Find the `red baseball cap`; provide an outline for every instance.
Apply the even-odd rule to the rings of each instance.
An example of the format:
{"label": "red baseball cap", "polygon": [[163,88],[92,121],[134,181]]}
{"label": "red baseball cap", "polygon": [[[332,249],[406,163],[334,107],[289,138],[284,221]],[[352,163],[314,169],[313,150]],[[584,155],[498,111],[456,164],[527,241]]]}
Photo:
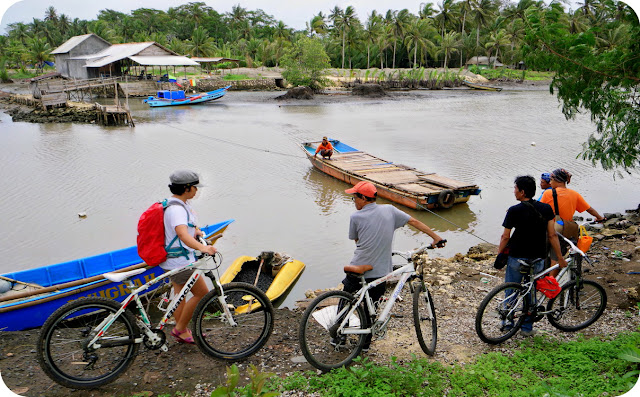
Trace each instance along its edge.
{"label": "red baseball cap", "polygon": [[358,193],[364,196],[371,198],[375,197],[377,190],[375,186],[371,183],[366,181],[361,181],[356,184],[353,188],[345,190],[345,193],[352,194]]}

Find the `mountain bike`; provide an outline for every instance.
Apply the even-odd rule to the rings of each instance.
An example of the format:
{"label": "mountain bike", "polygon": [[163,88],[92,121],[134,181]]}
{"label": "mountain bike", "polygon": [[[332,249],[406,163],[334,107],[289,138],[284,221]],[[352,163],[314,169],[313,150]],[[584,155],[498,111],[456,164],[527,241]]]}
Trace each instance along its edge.
{"label": "mountain bike", "polygon": [[[213,289],[206,294],[196,307],[192,319],[192,335],[199,349],[207,355],[226,361],[236,361],[252,355],[265,344],[272,332],[274,323],[273,307],[266,295],[251,284],[235,282],[221,285],[216,271],[222,262],[222,256],[218,253],[214,256],[206,255],[185,267],[169,271],[137,288],[129,279],[145,270],[141,269],[120,273],[108,273],[103,276],[114,282],[123,282],[131,292],[122,303],[103,298],[82,298],[68,303],[54,312],[43,325],[38,339],[37,356],[40,366],[51,379],[64,386],[79,389],[95,388],[113,381],[125,372],[133,362],[141,344],[151,350],[169,351],[163,327],[199,278],[206,276],[213,282]],[[187,269],[195,270],[180,292],[162,309],[166,313],[154,328],[138,296],[151,286]]]}
{"label": "mountain bike", "polygon": [[[330,291],[320,295],[312,301],[304,313],[300,325],[298,335],[302,352],[307,361],[316,368],[325,371],[348,365],[360,354],[364,346],[368,334],[382,339],[386,332],[392,309],[404,286],[408,281],[413,295],[413,315],[418,341],[423,351],[429,355],[434,355],[437,341],[437,333],[436,314],[432,297],[423,279],[422,270],[415,262],[419,254],[424,253],[426,249],[434,249],[432,244],[406,253],[395,251],[391,254],[404,258],[408,263],[400,267],[394,266],[395,271],[368,284],[363,273],[372,269],[372,265],[352,266],[345,266],[344,271],[361,279],[362,288],[354,294],[343,291]],[[369,290],[392,278],[400,276],[396,287],[380,312],[380,305],[373,302],[369,295]],[[443,239],[438,246],[447,242]]]}
{"label": "mountain bike", "polygon": [[558,264],[535,275],[533,265],[527,261],[519,260],[524,277],[521,283],[504,283],[496,287],[483,299],[476,314],[475,325],[476,331],[481,340],[490,344],[498,344],[511,338],[520,328],[526,317],[530,316],[536,322],[546,317],[555,328],[569,332],[583,329],[594,323],[602,314],[606,308],[607,298],[606,292],[602,286],[594,281],[584,279],[582,266],[583,260],[592,266],[592,260],[572,242],[559,234],[570,246],[568,266],[560,270],[557,278],[561,286],[559,294],[549,300],[545,308],[546,296],[535,292],[535,282],[553,270],[559,268]]}

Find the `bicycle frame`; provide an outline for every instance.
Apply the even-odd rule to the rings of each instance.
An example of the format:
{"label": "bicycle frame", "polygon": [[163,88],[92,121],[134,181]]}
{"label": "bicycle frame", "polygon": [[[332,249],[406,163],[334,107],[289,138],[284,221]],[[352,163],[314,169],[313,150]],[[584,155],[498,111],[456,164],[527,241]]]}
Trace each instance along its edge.
{"label": "bicycle frame", "polygon": [[[91,332],[94,336],[87,345],[87,349],[97,349],[105,345],[98,342],[115,320],[126,310],[130,303],[134,302],[141,316],[137,320],[138,325],[149,340],[152,345],[158,344],[164,341],[154,331],[163,329],[169,319],[197,281],[206,274],[212,279],[214,289],[218,291],[218,298],[224,310],[224,314],[232,326],[236,324],[225,301],[224,293],[218,279],[212,271],[216,266],[215,259],[211,256],[206,256],[184,267],[166,272],[151,280],[136,289],[134,285],[128,278],[123,281],[132,292],[123,301],[119,310],[106,318]],[[142,303],[139,298],[140,293],[165,279],[194,267],[194,271],[178,294],[172,299],[156,329],[151,329],[151,323]],[[142,339],[137,337],[134,341],[124,338],[120,340],[116,338],[108,341],[109,345],[114,346],[119,344],[142,343]],[[161,348],[164,352],[169,349],[164,343]]]}

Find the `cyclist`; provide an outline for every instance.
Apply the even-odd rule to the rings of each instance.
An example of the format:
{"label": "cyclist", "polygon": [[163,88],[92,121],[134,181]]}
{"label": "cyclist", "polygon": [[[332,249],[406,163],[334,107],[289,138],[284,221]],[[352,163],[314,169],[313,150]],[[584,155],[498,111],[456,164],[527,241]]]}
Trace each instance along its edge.
{"label": "cyclist", "polygon": [[[196,238],[204,234],[196,225],[196,217],[189,203],[196,195],[198,188],[202,187],[197,173],[187,170],[179,170],[170,175],[170,183],[169,188],[173,196],[167,201],[171,204],[166,208],[164,214],[165,242],[168,254],[167,260],[159,265],[163,270],[167,271],[183,267],[196,260],[194,253],[195,249],[211,255],[217,252],[213,246],[201,244]],[[176,324],[171,334],[178,342],[195,344],[191,332],[188,328],[188,324],[198,303],[208,293],[208,288],[203,279],[198,279],[191,290],[193,296],[186,301],[182,301],[174,313]],[[193,272],[192,270],[178,273],[170,278],[175,294],[178,294]]]}
{"label": "cyclist", "polygon": [[[560,253],[560,246],[554,226],[554,220],[555,216],[550,206],[532,199],[535,194],[536,182],[532,176],[518,176],[514,182],[514,196],[520,203],[509,208],[502,224],[504,228],[500,241],[498,252],[503,252],[508,245],[509,251],[505,274],[505,282],[521,282],[524,275],[520,273],[521,264],[518,259],[532,262],[536,273],[541,272],[544,268],[544,263],[547,252],[547,241],[549,242],[553,250],[558,255],[562,267],[568,265]],[[521,327],[521,335],[526,336],[532,336],[536,333],[533,329],[533,318],[527,317]]]}
{"label": "cyclist", "polygon": [[[379,205],[375,203],[377,196],[377,189],[371,182],[361,181],[352,188],[345,190],[345,193],[352,194],[357,211],[350,216],[349,239],[356,241],[356,249],[349,265],[370,265],[374,268],[365,273],[365,278],[368,283],[386,275],[392,271],[392,243],[395,230],[408,224],[432,237],[434,246],[445,247],[445,241],[425,224],[419,221],[402,211],[391,205]],[[360,279],[348,274],[342,282],[346,292],[353,293],[360,289]],[[386,282],[368,291],[373,302],[377,302],[384,293],[386,288]],[[363,351],[368,351],[371,341],[371,333],[366,339]],[[340,340],[333,340],[331,344],[339,344]]]}

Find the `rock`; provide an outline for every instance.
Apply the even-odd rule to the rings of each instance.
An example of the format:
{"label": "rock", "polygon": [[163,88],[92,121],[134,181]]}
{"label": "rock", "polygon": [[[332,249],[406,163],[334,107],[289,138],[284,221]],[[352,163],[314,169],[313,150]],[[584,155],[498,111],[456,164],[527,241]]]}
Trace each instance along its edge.
{"label": "rock", "polygon": [[313,99],[314,95],[313,91],[309,87],[303,86],[299,86],[290,89],[286,94],[279,96],[275,98],[276,100],[291,99],[304,99],[308,100]]}
{"label": "rock", "polygon": [[612,229],[604,228],[600,233],[606,237],[617,237],[626,235],[626,233],[624,230]]}
{"label": "rock", "polygon": [[497,245],[489,243],[481,243],[477,245],[472,247],[468,249],[467,255],[473,254],[494,253],[495,253],[496,249],[497,249]]}
{"label": "rock", "polygon": [[609,220],[610,219],[617,218],[621,218],[622,216],[622,214],[618,212],[619,213],[603,213],[603,217]]}
{"label": "rock", "polygon": [[378,84],[356,84],[352,90],[352,95],[357,95],[371,97],[378,97],[385,96],[386,94],[383,88]]}
{"label": "rock", "polygon": [[625,229],[625,231],[627,234],[628,235],[634,235],[638,233],[638,227],[634,225],[632,225]]}

